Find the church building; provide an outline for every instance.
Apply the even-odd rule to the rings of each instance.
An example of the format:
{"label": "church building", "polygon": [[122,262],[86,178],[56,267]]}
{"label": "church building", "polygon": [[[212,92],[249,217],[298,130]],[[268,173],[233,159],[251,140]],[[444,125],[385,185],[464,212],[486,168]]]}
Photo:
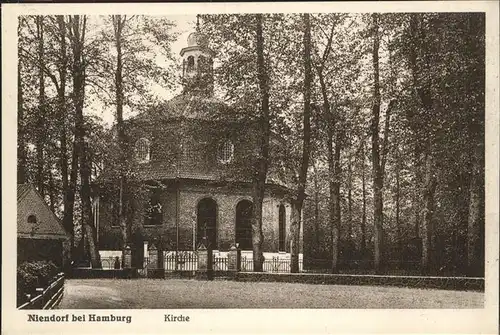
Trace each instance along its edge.
{"label": "church building", "polygon": [[[184,91],[170,100],[125,121],[125,132],[130,153],[131,173],[129,195],[126,209],[131,225],[129,235],[135,265],[140,267],[149,245],[165,251],[196,251],[202,240],[207,240],[215,255],[223,255],[233,245],[238,244],[243,253],[251,257],[252,243],[252,172],[251,155],[256,153],[256,125],[246,118],[239,117],[235,110],[214,96],[213,67],[214,53],[208,48],[205,37],[195,32],[189,35],[186,47],[181,50]],[[278,177],[277,168],[271,166],[267,180],[265,197],[263,203],[263,249],[265,258],[281,256],[289,258],[290,228],[290,200],[291,191]],[[119,179],[102,177],[94,188],[94,212],[98,246],[102,256],[119,256],[122,237],[118,220],[118,213],[120,192]],[[109,172],[105,166],[103,175]]]}

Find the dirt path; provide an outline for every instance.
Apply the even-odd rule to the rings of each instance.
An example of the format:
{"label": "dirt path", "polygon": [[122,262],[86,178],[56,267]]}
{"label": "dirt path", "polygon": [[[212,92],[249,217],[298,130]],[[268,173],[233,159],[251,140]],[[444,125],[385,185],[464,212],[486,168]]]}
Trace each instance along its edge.
{"label": "dirt path", "polygon": [[479,308],[483,308],[484,293],[455,291],[366,286],[319,285],[286,283],[216,281],[135,279],[131,280],[93,279],[71,279],[66,281],[64,296],[59,306],[60,309],[121,309],[212,308]]}

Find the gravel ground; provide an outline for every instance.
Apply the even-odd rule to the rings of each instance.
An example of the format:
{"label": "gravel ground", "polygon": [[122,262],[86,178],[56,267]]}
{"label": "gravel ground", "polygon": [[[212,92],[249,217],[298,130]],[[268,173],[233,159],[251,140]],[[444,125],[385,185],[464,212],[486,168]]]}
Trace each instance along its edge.
{"label": "gravel ground", "polygon": [[367,286],[321,285],[289,283],[214,281],[206,281],[171,279],[134,279],[130,280],[100,279],[70,279],[65,282],[64,296],[58,309],[141,309],[224,308],[483,308],[484,293],[427,289]]}

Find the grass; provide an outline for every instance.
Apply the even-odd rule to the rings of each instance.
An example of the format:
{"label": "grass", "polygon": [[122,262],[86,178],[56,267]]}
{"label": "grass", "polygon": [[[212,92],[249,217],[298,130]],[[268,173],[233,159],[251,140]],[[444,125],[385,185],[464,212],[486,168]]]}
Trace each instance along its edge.
{"label": "grass", "polygon": [[484,293],[442,290],[368,286],[323,285],[288,283],[256,282],[214,281],[147,279],[124,280],[116,279],[71,279],[66,281],[64,296],[59,309],[102,309],[111,308],[116,309],[217,308],[378,308],[483,308]]}

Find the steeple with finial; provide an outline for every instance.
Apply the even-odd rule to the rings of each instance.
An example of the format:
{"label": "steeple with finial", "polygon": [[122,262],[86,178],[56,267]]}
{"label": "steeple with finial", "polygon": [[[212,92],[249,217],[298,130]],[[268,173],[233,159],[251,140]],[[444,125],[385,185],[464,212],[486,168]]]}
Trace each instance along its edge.
{"label": "steeple with finial", "polygon": [[190,34],[187,39],[187,47],[185,47],[181,50],[180,54],[183,60],[183,71],[184,93],[200,94],[212,96],[213,92],[213,53],[208,47],[208,41],[205,35],[200,32],[200,16],[197,14],[196,30]]}

